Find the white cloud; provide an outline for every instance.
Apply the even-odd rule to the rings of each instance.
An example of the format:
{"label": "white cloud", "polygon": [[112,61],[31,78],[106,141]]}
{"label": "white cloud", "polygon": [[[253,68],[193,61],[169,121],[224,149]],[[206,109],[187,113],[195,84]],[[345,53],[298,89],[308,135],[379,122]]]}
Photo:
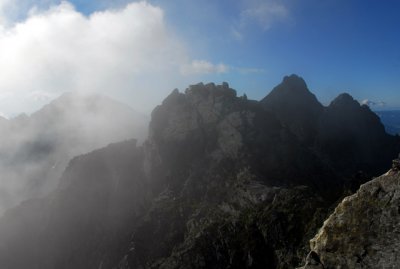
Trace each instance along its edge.
{"label": "white cloud", "polygon": [[361,101],[362,106],[363,105],[374,106],[379,106],[381,107],[386,106],[386,103],[382,101],[372,101],[368,99],[365,99]]}
{"label": "white cloud", "polygon": [[250,4],[247,9],[243,10],[241,13],[241,24],[248,24],[254,22],[258,24],[263,30],[267,30],[277,21],[282,21],[287,19],[289,14],[288,10],[281,2],[277,1],[263,1],[260,0],[256,1],[249,1]]}
{"label": "white cloud", "polygon": [[[106,94],[127,102],[140,111],[148,111],[158,103],[173,88],[184,87],[192,82],[179,71],[185,70],[190,74],[227,72],[227,67],[222,64],[215,65],[205,61],[192,61],[183,42],[166,26],[163,10],[146,2],[134,2],[120,9],[105,10],[86,16],[79,12],[67,1],[46,9],[42,6],[50,0],[42,0],[37,8],[31,6],[25,19],[13,24],[3,24],[0,30],[0,94],[10,92],[14,93],[6,100],[0,100],[0,109],[8,114],[25,111],[29,112],[39,107],[33,107],[31,98],[37,98],[31,94],[40,92],[42,96],[52,96],[67,91],[94,91]],[[10,1],[0,0],[0,9],[8,6]],[[36,1],[26,0],[17,0],[31,3]]]}
{"label": "white cloud", "polygon": [[275,23],[287,21],[290,17],[290,13],[289,10],[283,2],[279,0],[245,0],[243,8],[239,15],[239,20],[236,26],[231,29],[231,33],[234,38],[238,40],[242,40],[244,33],[247,29],[247,28],[255,25],[265,31],[271,28]]}
{"label": "white cloud", "polygon": [[210,62],[203,60],[194,60],[189,64],[183,65],[180,70],[183,75],[201,74],[218,73],[226,73],[230,70],[228,66],[221,63],[219,64],[214,64]]}

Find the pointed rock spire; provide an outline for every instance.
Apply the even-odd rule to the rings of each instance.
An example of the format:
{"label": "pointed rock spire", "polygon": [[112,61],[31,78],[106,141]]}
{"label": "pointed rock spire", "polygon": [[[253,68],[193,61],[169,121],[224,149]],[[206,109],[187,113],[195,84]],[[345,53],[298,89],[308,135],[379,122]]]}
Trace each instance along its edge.
{"label": "pointed rock spire", "polygon": [[324,109],[315,96],[315,95],[310,92],[304,80],[300,77],[294,74],[284,77],[283,81],[270,92],[261,102],[264,108],[274,113],[284,126],[288,126],[291,131],[302,141],[310,144],[315,135],[316,124]]}

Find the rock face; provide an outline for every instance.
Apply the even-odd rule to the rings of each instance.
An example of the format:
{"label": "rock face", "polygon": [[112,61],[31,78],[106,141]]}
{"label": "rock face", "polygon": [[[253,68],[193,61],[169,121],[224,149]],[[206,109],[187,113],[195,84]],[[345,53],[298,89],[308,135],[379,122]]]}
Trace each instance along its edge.
{"label": "rock face", "polygon": [[327,219],[322,227],[315,237],[311,241],[312,256],[319,258],[309,259],[305,268],[316,268],[312,263],[319,259],[321,268],[397,268],[400,263],[400,229],[399,225],[400,219],[400,173],[398,169],[400,161],[396,160],[393,164],[393,169],[384,175],[373,180],[361,186],[359,190],[353,195],[345,198],[336,208],[333,214]]}
{"label": "rock face", "polygon": [[[346,177],[334,168],[331,160],[318,150],[316,141],[319,130],[316,126],[312,143],[300,136],[273,111],[266,109],[263,103],[236,96],[236,92],[227,84],[215,85],[211,83],[190,86],[183,94],[175,89],[153,112],[147,141],[137,148],[133,141],[121,143],[75,158],[67,168],[56,191],[42,199],[32,200],[7,212],[0,220],[0,268],[32,268],[51,269],[56,268],[99,269],[111,268],[124,269],[149,268],[294,268],[301,265],[303,257],[310,251],[307,244],[328,215],[333,204],[342,196]],[[350,175],[359,172],[352,166],[346,173]],[[318,262],[315,255],[310,255],[308,259]],[[381,160],[371,160],[372,164]],[[396,147],[396,140],[391,146]]]}

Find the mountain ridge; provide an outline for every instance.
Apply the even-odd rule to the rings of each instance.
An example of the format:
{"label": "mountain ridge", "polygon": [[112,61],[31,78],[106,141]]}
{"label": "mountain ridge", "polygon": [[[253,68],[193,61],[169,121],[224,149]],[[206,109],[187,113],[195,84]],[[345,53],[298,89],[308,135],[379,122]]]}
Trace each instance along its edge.
{"label": "mountain ridge", "polygon": [[[175,89],[152,113],[148,138],[141,147],[133,141],[121,142],[73,159],[64,174],[59,188],[49,196],[10,210],[0,221],[0,266],[11,269],[25,267],[46,269],[55,268],[116,268],[121,269],[152,268],[294,268],[301,265],[304,258],[310,250],[307,244],[342,196],[349,192],[350,183],[357,185],[367,180],[367,176],[355,178],[359,171],[354,155],[349,156],[351,163],[346,171],[339,171],[330,151],[319,151],[318,142],[333,143],[328,139],[319,141],[319,120],[315,124],[314,142],[299,135],[273,111],[264,107],[264,103],[237,96],[227,83],[220,85],[210,84],[192,85],[182,93]],[[384,136],[387,145],[382,145],[384,159],[393,157],[393,151],[399,148],[400,141],[391,136]],[[356,110],[380,136],[381,128],[379,120],[370,122],[370,112],[359,105]],[[379,155],[367,161],[370,166],[376,166],[379,171],[384,171],[386,167]],[[332,113],[333,120],[344,121],[334,108],[328,112],[325,108],[321,115]],[[365,144],[374,153],[377,140],[372,140],[372,145]],[[352,128],[345,126],[344,130],[351,133]],[[17,226],[23,222],[31,228]],[[360,147],[353,147],[354,152],[359,153]]]}

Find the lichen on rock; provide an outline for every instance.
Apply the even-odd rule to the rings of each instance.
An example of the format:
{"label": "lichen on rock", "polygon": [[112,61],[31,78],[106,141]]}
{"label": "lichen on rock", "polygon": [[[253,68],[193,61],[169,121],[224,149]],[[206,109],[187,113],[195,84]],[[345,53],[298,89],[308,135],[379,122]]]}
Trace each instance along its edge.
{"label": "lichen on rock", "polygon": [[[398,160],[393,161],[394,167],[387,173],[361,186],[359,190],[355,194],[345,198],[336,208],[333,214],[325,221],[323,226],[316,235],[310,242],[311,249],[314,255],[318,257],[325,268],[398,268],[400,260],[400,173],[397,166]],[[306,262],[304,269],[316,268],[310,263]]]}

